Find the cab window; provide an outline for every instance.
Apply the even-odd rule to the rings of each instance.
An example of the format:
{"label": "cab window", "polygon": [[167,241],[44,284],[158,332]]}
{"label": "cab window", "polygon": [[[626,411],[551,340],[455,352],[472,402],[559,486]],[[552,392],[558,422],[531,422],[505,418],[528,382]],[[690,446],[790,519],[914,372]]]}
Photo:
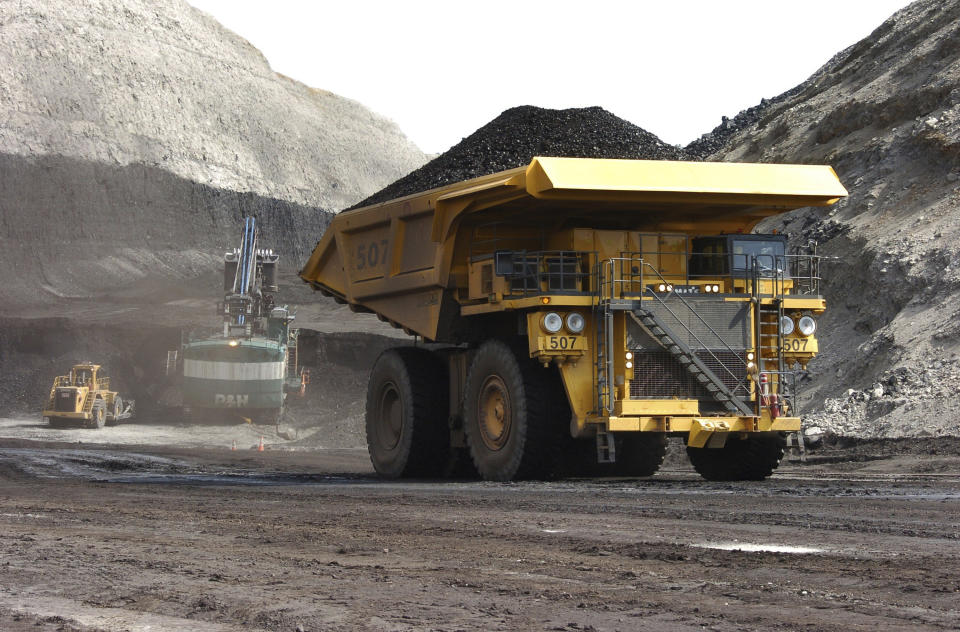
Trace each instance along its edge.
{"label": "cab window", "polygon": [[733,239],[731,244],[732,266],[734,273],[744,274],[751,271],[753,261],[755,261],[762,276],[772,276],[776,273],[785,274],[785,249],[783,241],[775,240],[751,240]]}

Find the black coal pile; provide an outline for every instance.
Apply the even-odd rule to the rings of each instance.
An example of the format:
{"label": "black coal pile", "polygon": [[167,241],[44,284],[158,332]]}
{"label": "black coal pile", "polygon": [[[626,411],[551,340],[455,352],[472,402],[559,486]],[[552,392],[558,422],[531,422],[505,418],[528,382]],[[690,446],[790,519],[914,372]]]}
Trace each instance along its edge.
{"label": "black coal pile", "polygon": [[555,110],[529,106],[520,106],[508,110],[435,159],[364,200],[352,208],[378,203],[453,183],[525,165],[535,156],[678,160],[694,159],[683,150],[665,143],[654,135],[598,107]]}

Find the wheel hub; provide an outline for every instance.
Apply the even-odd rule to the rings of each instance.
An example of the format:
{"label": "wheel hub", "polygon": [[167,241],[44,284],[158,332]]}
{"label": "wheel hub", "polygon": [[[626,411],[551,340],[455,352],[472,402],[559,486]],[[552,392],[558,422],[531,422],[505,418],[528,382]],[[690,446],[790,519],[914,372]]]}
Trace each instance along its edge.
{"label": "wheel hub", "polygon": [[512,411],[509,393],[502,379],[496,375],[492,375],[485,380],[480,390],[480,395],[478,399],[478,415],[481,437],[487,448],[493,451],[501,450],[509,438],[512,425]]}
{"label": "wheel hub", "polygon": [[379,417],[377,425],[378,430],[377,435],[380,443],[386,450],[392,450],[398,445],[402,432],[402,402],[396,387],[392,384],[386,384],[382,392],[379,409]]}

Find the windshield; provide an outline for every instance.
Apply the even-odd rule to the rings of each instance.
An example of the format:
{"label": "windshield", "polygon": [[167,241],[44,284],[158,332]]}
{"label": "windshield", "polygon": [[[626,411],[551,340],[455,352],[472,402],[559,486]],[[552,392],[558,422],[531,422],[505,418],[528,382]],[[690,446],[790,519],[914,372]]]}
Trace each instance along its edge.
{"label": "windshield", "polygon": [[82,386],[86,385],[90,382],[91,378],[91,371],[87,369],[77,369],[75,377],[75,386]]}
{"label": "windshield", "polygon": [[784,243],[780,241],[740,240],[732,240],[732,262],[734,271],[750,271],[753,259],[755,259],[761,273],[765,276],[777,271],[782,274],[786,272]]}

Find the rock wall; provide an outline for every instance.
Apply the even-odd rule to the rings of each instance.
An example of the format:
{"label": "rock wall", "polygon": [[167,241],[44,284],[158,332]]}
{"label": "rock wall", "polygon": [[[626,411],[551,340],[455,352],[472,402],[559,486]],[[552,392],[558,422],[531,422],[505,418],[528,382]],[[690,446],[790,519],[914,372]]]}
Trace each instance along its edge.
{"label": "rock wall", "polygon": [[273,72],[255,47],[181,0],[20,0],[0,3],[0,152],[31,157],[52,154],[117,165],[142,163],[215,188],[248,192],[330,210],[344,208],[422,164],[425,156],[392,123],[351,100],[308,87]]}
{"label": "rock wall", "polygon": [[149,303],[205,295],[216,301],[216,277],[224,249],[236,245],[242,215],[258,215],[266,243],[280,251],[287,276],[296,273],[329,221],[330,212],[346,207],[422,164],[426,157],[391,122],[340,96],[306,87],[273,72],[257,49],[182,0],[22,0],[0,3],[0,243],[0,267],[4,272],[0,293],[0,315],[30,317],[32,310],[58,305],[66,316],[78,301],[124,304],[141,299]]}

